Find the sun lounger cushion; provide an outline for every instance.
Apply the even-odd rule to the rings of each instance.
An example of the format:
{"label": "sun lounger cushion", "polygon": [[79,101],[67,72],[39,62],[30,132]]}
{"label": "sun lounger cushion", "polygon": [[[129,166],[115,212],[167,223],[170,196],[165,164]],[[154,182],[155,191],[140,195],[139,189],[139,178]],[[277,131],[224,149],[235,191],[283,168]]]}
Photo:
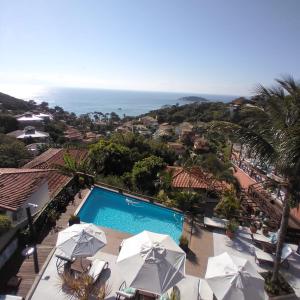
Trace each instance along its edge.
{"label": "sun lounger cushion", "polygon": [[136,290],[136,289],[131,287],[127,287],[122,290],[123,291],[129,294],[135,294]]}
{"label": "sun lounger cushion", "polygon": [[218,218],[214,217],[210,218],[206,217],[204,217],[204,224],[207,226],[213,227],[221,229],[225,229],[226,223],[227,225],[228,220]]}
{"label": "sun lounger cushion", "polygon": [[121,296],[127,299],[132,299],[135,295],[136,294],[127,293],[123,291],[118,291],[115,293],[119,296]]}
{"label": "sun lounger cushion", "polygon": [[0,300],[22,300],[23,298],[19,296],[11,295],[0,295]]}
{"label": "sun lounger cushion", "polygon": [[[271,254],[258,249],[255,249],[255,256],[259,261],[274,262],[275,256]],[[292,253],[292,250],[290,246],[286,244],[285,244],[282,249],[281,262],[282,262],[288,258]]]}
{"label": "sun lounger cushion", "polygon": [[91,267],[88,272],[88,274],[94,279],[94,283],[96,281],[106,265],[107,265],[107,262],[104,261],[99,259],[95,259],[92,263]]}

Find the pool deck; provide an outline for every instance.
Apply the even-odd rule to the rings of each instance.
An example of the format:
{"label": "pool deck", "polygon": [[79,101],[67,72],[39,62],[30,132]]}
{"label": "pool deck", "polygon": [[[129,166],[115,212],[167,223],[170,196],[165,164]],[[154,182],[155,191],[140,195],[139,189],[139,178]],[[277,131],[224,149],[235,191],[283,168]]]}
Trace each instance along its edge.
{"label": "pool deck", "polygon": [[[191,220],[186,216],[183,226],[183,235],[187,237],[189,241],[189,247],[190,251],[187,255],[186,268],[186,273],[190,275],[203,277],[205,275],[208,257],[213,256],[214,251],[213,248],[213,236],[212,232],[203,229],[199,223],[195,222],[191,225]],[[119,247],[122,240],[133,235],[123,232],[122,232],[105,227],[98,226],[106,233],[108,243],[101,251],[111,254],[118,255],[119,251]],[[150,201],[144,198],[131,195],[127,193],[122,194],[136,199],[150,203]],[[88,193],[83,200],[77,208],[75,213],[77,214],[87,199]],[[105,189],[114,192],[118,193],[118,190],[113,189],[98,185],[94,186]],[[170,208],[158,203],[153,203],[163,208],[170,209]],[[177,209],[171,209],[175,211],[182,212]],[[191,226],[193,226],[192,235],[191,232]]]}
{"label": "pool deck", "polygon": [[[252,251],[253,245],[250,239],[237,236],[233,241],[229,240],[223,232],[210,231],[202,227],[201,222],[192,221],[186,216],[183,228],[183,234],[188,238],[190,251],[187,255],[186,266],[186,271],[187,277],[185,282],[182,287],[184,291],[183,300],[197,300],[198,298],[196,291],[199,278],[204,278],[209,257],[225,252],[246,258],[250,260],[258,271],[266,270],[255,263]],[[69,296],[62,292],[58,285],[59,281],[55,265],[55,259],[54,252],[58,232],[54,231],[49,233],[38,247],[39,254],[40,272],[37,276],[34,273],[34,267],[32,258],[24,260],[17,274],[23,278],[22,282],[16,294],[27,299],[47,299],[51,298],[59,300],[68,299]],[[119,253],[119,248],[121,241],[133,235],[127,233],[121,232],[104,227],[101,227],[105,233],[107,238],[107,245],[100,250],[92,259],[99,258],[109,261],[109,269],[102,275],[101,280],[108,281],[111,286],[111,293],[106,299],[110,300],[115,299],[115,293],[118,289],[123,279],[121,278],[116,265],[116,259]],[[291,267],[288,271],[283,271],[284,275],[293,288],[298,296],[300,296],[300,260],[298,256],[293,255],[290,262]],[[79,199],[77,195],[73,204],[70,204],[57,222],[60,230],[68,226],[69,215],[78,210],[86,199],[90,191],[86,189],[83,194],[85,199]]]}
{"label": "pool deck", "polygon": [[[30,299],[30,297],[39,283],[47,266],[53,255],[57,238],[58,231],[62,230],[68,226],[68,220],[70,215],[75,213],[78,211],[85,201],[91,190],[86,189],[82,193],[83,198],[81,199],[76,195],[74,202],[69,204],[65,213],[62,213],[56,224],[56,230],[50,231],[40,244],[37,244],[40,270],[39,274],[34,274],[34,269],[33,258],[23,259],[17,266],[14,259],[11,260],[6,268],[13,267],[10,271],[9,277],[15,275],[22,277],[21,285],[15,290],[1,289],[2,293],[12,293],[27,299]],[[190,251],[187,256],[186,267],[186,274],[202,278],[205,274],[207,261],[208,256],[213,256],[213,233],[202,229],[199,224],[194,223],[193,226],[192,236],[190,236],[191,230],[190,222],[186,218],[183,228],[183,233],[190,241],[189,245]],[[101,249],[101,252],[112,255],[117,256],[119,252],[119,248],[121,241],[133,235],[130,234],[110,229],[111,228],[101,227],[105,233],[108,241],[107,245]]]}

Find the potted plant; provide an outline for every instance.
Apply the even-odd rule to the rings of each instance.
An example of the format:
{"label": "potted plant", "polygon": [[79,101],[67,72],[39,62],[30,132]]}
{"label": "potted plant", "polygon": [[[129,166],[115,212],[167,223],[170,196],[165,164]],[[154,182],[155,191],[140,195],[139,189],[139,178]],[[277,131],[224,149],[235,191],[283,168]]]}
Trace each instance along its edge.
{"label": "potted plant", "polygon": [[269,230],[267,225],[265,223],[262,227],[262,231],[263,235],[268,236],[269,234]]}
{"label": "potted plant", "polygon": [[75,215],[70,215],[69,222],[69,226],[71,226],[75,224],[80,224],[80,217]]}
{"label": "potted plant", "polygon": [[189,248],[188,249],[188,244],[189,244],[188,240],[183,234],[180,238],[179,243],[179,245],[182,249],[183,250],[186,252],[187,252]]}
{"label": "potted plant", "polygon": [[257,231],[257,227],[255,223],[251,223],[250,226],[250,230],[252,234],[255,234]]}
{"label": "potted plant", "polygon": [[80,187],[84,187],[85,183],[85,178],[83,176],[79,176],[78,183],[79,181],[79,185]]}
{"label": "potted plant", "polygon": [[238,225],[236,221],[235,220],[231,220],[227,223],[226,228],[226,235],[231,239],[233,239],[234,235],[235,232],[238,227]]}

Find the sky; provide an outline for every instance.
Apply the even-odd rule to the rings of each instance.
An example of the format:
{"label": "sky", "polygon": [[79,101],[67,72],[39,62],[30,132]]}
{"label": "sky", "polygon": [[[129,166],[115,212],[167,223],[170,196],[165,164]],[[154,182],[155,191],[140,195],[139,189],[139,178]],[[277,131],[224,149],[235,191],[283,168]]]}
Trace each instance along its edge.
{"label": "sky", "polygon": [[47,87],[64,86],[71,87],[186,92],[241,95],[249,95],[253,93],[255,85],[259,83],[269,85],[273,83],[273,79],[288,73],[300,80],[300,0],[294,0],[119,0],[0,0],[0,91],[19,96]]}

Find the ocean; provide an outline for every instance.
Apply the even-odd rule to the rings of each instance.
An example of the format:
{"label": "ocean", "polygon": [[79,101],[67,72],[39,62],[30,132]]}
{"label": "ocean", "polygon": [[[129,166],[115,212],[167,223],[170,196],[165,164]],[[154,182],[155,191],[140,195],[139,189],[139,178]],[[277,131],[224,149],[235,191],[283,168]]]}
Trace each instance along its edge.
{"label": "ocean", "polygon": [[61,106],[64,110],[80,114],[97,111],[104,113],[116,112],[119,116],[135,116],[149,112],[151,110],[158,109],[166,105],[173,105],[177,103],[181,105],[189,102],[183,101],[178,99],[187,96],[199,96],[211,101],[218,101],[227,102],[233,100],[237,96],[187,93],[155,92],[133,91],[110,90],[98,89],[74,88],[50,88],[42,90],[36,94],[26,98],[31,99],[37,102],[45,101],[48,102],[50,107]]}

